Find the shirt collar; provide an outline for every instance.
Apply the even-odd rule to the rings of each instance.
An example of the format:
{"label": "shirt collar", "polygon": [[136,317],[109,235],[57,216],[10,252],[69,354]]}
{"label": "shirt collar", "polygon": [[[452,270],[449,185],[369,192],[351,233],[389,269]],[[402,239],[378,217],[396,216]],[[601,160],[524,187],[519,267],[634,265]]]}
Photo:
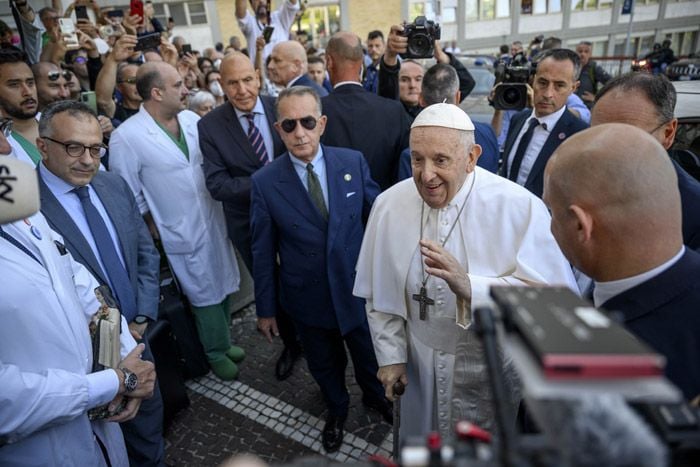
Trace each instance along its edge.
{"label": "shirt collar", "polygon": [[234,107],[234,110],[239,120],[243,117],[244,117],[250,113],[262,115],[265,115],[264,108],[262,104],[262,102],[259,96],[257,97],[256,103],[254,107],[251,112],[244,112]]}
{"label": "shirt collar", "polygon": [[679,252],[672,258],[660,265],[644,273],[630,277],[613,281],[601,282],[595,282],[593,294],[594,303],[596,307],[600,306],[612,298],[643,283],[660,274],[680,260],[686,250],[683,245]]}
{"label": "shirt collar", "polygon": [[66,194],[70,192],[77,187],[67,182],[54,174],[41,162],[39,165],[39,169],[42,179],[50,189],[52,193],[57,194]]}
{"label": "shirt collar", "polygon": [[[322,145],[320,143],[316,154],[311,162],[315,167],[324,160],[323,157]],[[290,158],[293,164],[298,167],[306,170],[308,163],[301,160],[294,156],[290,152]]]}
{"label": "shirt collar", "polygon": [[354,81],[343,81],[338,83],[333,86],[333,89],[335,89],[341,86],[348,84],[356,85],[362,87],[362,85],[360,82]]}
{"label": "shirt collar", "polygon": [[286,86],[288,88],[290,87],[300,79],[303,75],[298,75],[288,82]]}
{"label": "shirt collar", "polygon": [[551,132],[553,128],[556,124],[563,114],[567,109],[566,104],[560,109],[553,113],[543,117],[536,117],[534,108],[528,121],[532,118],[536,118],[541,126],[544,126],[545,131]]}

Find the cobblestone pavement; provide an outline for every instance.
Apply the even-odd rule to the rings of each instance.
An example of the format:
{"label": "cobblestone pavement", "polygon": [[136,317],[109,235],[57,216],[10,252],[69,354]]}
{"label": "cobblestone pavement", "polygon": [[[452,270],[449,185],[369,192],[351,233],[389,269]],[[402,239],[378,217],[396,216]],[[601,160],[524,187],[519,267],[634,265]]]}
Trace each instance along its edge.
{"label": "cobblestone pavement", "polygon": [[303,359],[297,364],[291,377],[284,381],[277,381],[274,375],[274,365],[282,347],[279,338],[271,345],[257,332],[254,304],[234,315],[232,326],[232,341],[246,350],[247,357],[240,365],[239,380],[224,383],[211,373],[186,383],[192,406],[178,414],[166,434],[166,463],[180,466],[215,466],[233,454],[252,452],[271,464],[286,462],[304,456],[321,455],[340,463],[364,459],[373,454],[389,455],[392,443],[391,427],[383,422],[379,414],[364,407],[361,402],[361,391],[354,380],[350,358],[346,378],[351,399],[343,446],[338,452],[329,455],[323,450],[320,440],[326,412],[320,391],[310,374]]}

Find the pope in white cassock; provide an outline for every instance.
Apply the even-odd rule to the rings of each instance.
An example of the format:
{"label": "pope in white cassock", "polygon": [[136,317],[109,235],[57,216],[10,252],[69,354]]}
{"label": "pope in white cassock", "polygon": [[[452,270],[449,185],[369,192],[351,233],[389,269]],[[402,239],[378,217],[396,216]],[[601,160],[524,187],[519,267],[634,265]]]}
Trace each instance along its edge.
{"label": "pope in white cassock", "polygon": [[[412,126],[410,141],[413,179],[400,182],[378,197],[372,209],[358,262],[354,294],[367,300],[368,319],[379,366],[378,377],[383,384],[388,398],[393,399],[392,386],[399,378],[407,387],[403,396],[400,433],[402,438],[437,431],[449,439],[456,419],[467,419],[487,429],[493,428],[490,391],[480,343],[471,325],[471,309],[489,302],[490,285],[565,285],[577,291],[572,272],[549,230],[550,217],[542,201],[520,186],[475,166],[482,149],[474,141],[474,127],[467,114],[453,104],[434,104],[421,111]],[[518,383],[507,356],[504,362],[509,387],[513,413],[519,398]]]}

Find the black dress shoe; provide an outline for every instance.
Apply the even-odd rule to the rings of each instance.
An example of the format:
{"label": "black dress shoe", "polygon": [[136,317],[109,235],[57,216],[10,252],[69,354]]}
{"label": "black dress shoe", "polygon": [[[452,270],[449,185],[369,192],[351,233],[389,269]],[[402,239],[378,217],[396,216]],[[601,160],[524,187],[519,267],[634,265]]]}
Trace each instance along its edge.
{"label": "black dress shoe", "polygon": [[329,414],[322,432],[322,444],[327,453],[331,453],[337,451],[340,447],[342,445],[344,432],[343,433],[345,417],[340,417]]}
{"label": "black dress shoe", "polygon": [[366,407],[374,410],[380,413],[385,422],[391,425],[393,424],[393,407],[392,403],[385,399],[380,400],[372,399],[363,399],[363,403]]}
{"label": "black dress shoe", "polygon": [[299,359],[301,353],[301,349],[292,349],[285,347],[282,352],[276,363],[275,370],[275,375],[277,379],[281,381],[287,379],[292,374],[295,362]]}

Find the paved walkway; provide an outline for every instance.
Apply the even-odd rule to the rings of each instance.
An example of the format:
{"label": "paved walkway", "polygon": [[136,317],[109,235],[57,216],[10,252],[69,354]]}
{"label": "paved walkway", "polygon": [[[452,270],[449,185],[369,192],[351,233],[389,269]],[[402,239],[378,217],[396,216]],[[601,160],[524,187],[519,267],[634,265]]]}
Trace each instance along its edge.
{"label": "paved walkway", "polygon": [[232,341],[246,350],[248,356],[240,365],[241,372],[237,381],[223,382],[211,373],[187,383],[191,406],[179,414],[166,433],[166,460],[170,465],[187,466],[215,466],[233,454],[253,453],[270,463],[280,463],[304,456],[321,455],[338,462],[361,460],[372,454],[390,455],[392,443],[391,427],[383,422],[379,414],[364,407],[361,402],[361,392],[354,379],[350,362],[346,379],[351,397],[343,447],[337,452],[329,456],[323,450],[320,440],[326,412],[320,391],[309,373],[304,359],[298,363],[291,377],[284,381],[277,381],[274,375],[274,365],[282,347],[279,338],[271,345],[257,331],[253,304],[235,315],[232,324]]}

